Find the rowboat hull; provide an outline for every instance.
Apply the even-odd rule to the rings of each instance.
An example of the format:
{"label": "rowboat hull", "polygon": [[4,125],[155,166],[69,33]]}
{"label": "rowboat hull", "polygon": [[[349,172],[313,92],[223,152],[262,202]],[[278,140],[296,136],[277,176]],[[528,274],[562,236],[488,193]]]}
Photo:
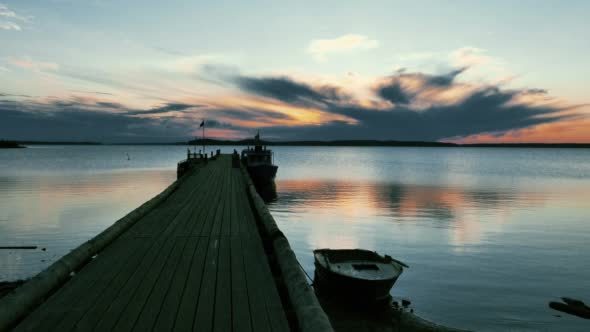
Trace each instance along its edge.
{"label": "rowboat hull", "polygon": [[340,297],[348,298],[365,302],[368,301],[380,301],[390,298],[389,292],[397,280],[397,278],[377,281],[369,281],[347,277],[333,273],[324,269],[323,267],[316,265],[314,277],[314,285],[318,291],[323,294],[334,295]]}
{"label": "rowboat hull", "polygon": [[[390,291],[404,269],[401,265],[373,252],[358,249],[350,250],[338,250],[323,249],[314,251],[314,259],[315,270],[314,287],[321,294],[358,302],[372,302],[385,300],[390,298]],[[369,269],[372,271],[366,271],[362,269]]]}

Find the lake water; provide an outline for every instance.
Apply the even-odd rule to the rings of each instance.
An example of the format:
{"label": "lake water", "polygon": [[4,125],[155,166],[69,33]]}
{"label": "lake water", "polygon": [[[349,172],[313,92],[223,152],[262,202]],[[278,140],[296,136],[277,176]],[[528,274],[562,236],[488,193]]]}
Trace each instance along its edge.
{"label": "lake water", "polygon": [[[547,303],[564,295],[590,301],[590,150],[576,149],[420,148],[364,148],[274,147],[276,163],[280,166],[277,178],[278,199],[268,206],[308,273],[313,274],[312,250],[316,248],[365,248],[392,255],[410,265],[393,289],[393,296],[409,298],[419,316],[450,326],[487,331],[590,331],[590,321],[557,313],[548,308]],[[176,162],[185,157],[186,146],[34,146],[26,149],[0,150],[0,246],[19,245],[37,245],[38,250],[0,250],[0,280],[11,280],[30,277],[161,191],[175,179]],[[226,153],[234,147],[220,147]]]}

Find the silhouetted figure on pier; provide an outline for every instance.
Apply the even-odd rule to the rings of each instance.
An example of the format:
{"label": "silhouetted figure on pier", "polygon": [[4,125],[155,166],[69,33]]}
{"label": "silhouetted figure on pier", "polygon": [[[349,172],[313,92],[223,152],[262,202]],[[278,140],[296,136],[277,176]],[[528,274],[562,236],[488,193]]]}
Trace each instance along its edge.
{"label": "silhouetted figure on pier", "polygon": [[238,152],[234,148],[234,150],[232,154],[232,167],[235,168],[239,168],[240,166],[240,160]]}

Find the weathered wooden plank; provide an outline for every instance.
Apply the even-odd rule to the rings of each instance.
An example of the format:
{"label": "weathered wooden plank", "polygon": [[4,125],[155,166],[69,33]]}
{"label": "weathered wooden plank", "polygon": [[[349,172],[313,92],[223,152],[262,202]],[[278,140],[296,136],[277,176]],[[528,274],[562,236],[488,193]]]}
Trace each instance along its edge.
{"label": "weathered wooden plank", "polygon": [[[163,209],[170,209],[175,212],[175,215],[179,213],[181,208],[194,198],[194,195],[198,194],[204,191],[202,186],[197,185],[203,179],[208,178],[211,174],[212,170],[207,168],[202,168],[197,171],[187,178],[177,190],[171,195],[166,200],[162,205],[153,211],[157,213]],[[133,227],[122,236],[153,236],[158,235],[162,228],[163,218],[148,218],[131,226]]]}
{"label": "weathered wooden plank", "polygon": [[[218,206],[224,191],[223,184],[223,168],[219,165],[214,165],[218,170],[217,175],[214,179],[215,181],[212,186],[213,190],[212,191],[216,199],[212,201],[209,205],[214,207],[214,213],[210,216],[205,219],[201,230],[197,229],[193,229],[190,234],[193,236],[197,236],[201,234],[205,236],[209,236],[211,234],[215,221]],[[217,161],[221,164],[222,160],[221,160]]]}
{"label": "weathered wooden plank", "polygon": [[233,195],[233,183],[231,175],[231,168],[229,172],[226,177],[227,179],[226,185],[228,190],[227,190],[226,194],[223,199],[224,209],[223,221],[221,227],[220,234],[223,236],[229,236],[231,231],[231,198]]}
{"label": "weathered wooden plank", "polygon": [[[79,330],[84,330],[93,326],[95,321],[83,321],[80,325],[80,320],[84,317],[94,317],[92,312],[88,313],[97,300],[105,299],[105,294],[109,292],[109,286],[113,284],[113,280],[121,277],[125,278],[123,271],[124,268],[137,266],[149,245],[146,241],[136,239],[131,241],[140,243],[134,247],[125,248],[133,250],[133,255],[126,257],[123,255],[128,251],[121,251],[122,256],[118,263],[112,260],[108,260],[113,264],[111,266],[96,272],[97,275],[103,275],[105,278],[93,284],[89,281],[80,281],[80,285],[88,284],[86,291],[73,294],[82,300],[73,307],[68,308],[62,320],[52,329],[58,331],[69,331],[75,327]],[[110,301],[111,297],[106,297],[106,301]]]}
{"label": "weathered wooden plank", "polygon": [[[125,319],[119,319],[115,326],[115,330],[128,331],[134,326],[134,323],[141,312],[148,298],[155,287],[163,288],[167,289],[166,280],[162,281],[161,285],[157,284],[160,279],[160,274],[164,271],[166,271],[166,267],[170,268],[170,260],[175,266],[177,256],[172,253],[178,254],[183,250],[174,245],[174,237],[164,239],[164,246],[162,249],[162,253],[158,253],[157,259],[151,262],[148,275],[144,276],[138,284],[137,288],[121,315]],[[200,206],[195,203],[194,196],[192,202],[177,216],[181,228]],[[203,191],[207,191],[207,187],[203,187]],[[164,297],[158,299],[160,302]],[[167,253],[172,256],[166,256]],[[175,247],[177,251],[173,250]]]}
{"label": "weathered wooden plank", "polygon": [[232,169],[231,175],[232,181],[232,186],[233,184],[230,200],[231,198],[230,205],[230,236],[239,236],[239,221],[237,217],[237,191],[239,188],[239,181],[236,177],[235,169]]}
{"label": "weathered wooden plank", "polygon": [[[178,311],[174,318],[173,327],[174,331],[192,331],[193,324],[202,282],[202,278],[204,269],[208,246],[209,246],[208,237],[201,237],[198,243],[192,259],[191,266],[188,276],[186,287],[184,289]],[[162,319],[162,326],[166,322]]]}
{"label": "weathered wooden plank", "polygon": [[[73,316],[80,317],[83,313],[79,306],[83,301],[89,299],[85,296],[80,296],[84,285],[90,285],[98,290],[103,289],[104,282],[100,283],[101,272],[109,274],[121,267],[124,261],[128,259],[133,254],[137,255],[141,253],[140,251],[123,251],[121,260],[110,265],[104,264],[97,259],[90,263],[96,273],[92,273],[88,277],[84,275],[80,275],[76,276],[65,285],[46,302],[16,327],[14,331],[40,330],[39,329],[53,330],[66,316]],[[140,241],[134,241],[137,246]],[[109,247],[112,249],[116,247]]]}
{"label": "weathered wooden plank", "polygon": [[[104,311],[106,311],[113,299],[117,297],[122,286],[125,285],[132,273],[139,265],[143,257],[143,256],[138,259],[126,261],[124,270],[117,278],[113,280],[103,292],[101,296],[84,316],[78,324],[78,327],[83,330],[87,329],[95,325],[102,315]],[[155,243],[148,238],[143,238],[143,242],[147,245]],[[138,250],[145,255],[149,250],[149,246]],[[168,223],[167,227],[172,227],[174,223]],[[164,220],[169,219],[165,216],[159,220]],[[160,224],[163,226],[166,224],[162,223]]]}
{"label": "weathered wooden plank", "polygon": [[[173,230],[168,228],[160,237],[156,238],[154,245],[150,248],[150,252],[146,255],[138,269],[135,270],[131,276],[123,286],[117,297],[113,299],[98,325],[102,329],[109,330],[117,323],[122,311],[126,309],[131,299],[144,296],[146,293],[149,295],[148,285],[153,284],[157,278],[165,261],[170,253],[173,245],[173,241],[167,241],[168,237]],[[182,210],[175,220],[181,221],[187,212],[195,208],[188,203]],[[135,295],[137,289],[143,289],[139,295]],[[152,241],[149,237],[146,241]],[[128,316],[124,319],[128,320]]]}
{"label": "weathered wooden plank", "polygon": [[[242,194],[238,196],[236,203],[238,208],[237,213],[237,217],[239,221],[241,231],[239,235],[242,252],[242,261],[244,268],[244,274],[250,311],[250,316],[251,326],[253,331],[271,331],[271,328],[266,311],[264,295],[260,288],[263,286],[258,275],[258,266],[257,262],[260,258],[261,253],[255,251],[252,242],[258,234],[252,227],[253,223],[247,219],[248,217],[245,210],[248,206],[247,196]],[[240,192],[241,186],[236,189]]]}
{"label": "weathered wooden plank", "polygon": [[222,186],[222,194],[220,199],[218,203],[221,209],[221,213],[215,218],[211,232],[211,236],[219,236],[221,233],[222,224],[224,223],[224,212],[225,204],[227,200],[227,196],[229,192],[228,184],[229,179],[228,174],[228,169],[224,169],[222,177],[221,188]]}
{"label": "weathered wooden plank", "polygon": [[[169,289],[166,294],[161,306],[161,310],[157,316],[154,328],[156,331],[172,330],[179,308],[183,294],[191,284],[196,282],[198,284],[197,291],[200,286],[200,272],[198,276],[198,281],[193,278],[189,278],[191,269],[193,265],[194,256],[199,243],[208,241],[206,238],[199,236],[186,237],[187,243],[178,265],[175,270],[173,278]],[[202,230],[204,221],[214,213],[215,202],[217,198],[215,187],[212,187],[211,193],[202,199],[203,203],[203,207],[199,209],[199,213],[192,217],[190,224],[183,232],[183,234],[189,234],[193,231],[198,230]],[[198,264],[194,267],[202,266],[202,264]],[[192,318],[191,322],[188,326],[192,326]],[[198,298],[194,296],[193,300]]]}
{"label": "weathered wooden plank", "polygon": [[264,250],[260,236],[258,233],[255,219],[249,201],[243,200],[244,222],[248,224],[250,229],[255,230],[249,237],[251,248],[249,251],[258,253],[259,259],[252,262],[256,267],[254,277],[261,286],[259,290],[263,295],[266,310],[272,331],[288,331],[289,327],[273,276]]}
{"label": "weathered wooden plank", "polygon": [[[164,267],[157,280],[151,288],[151,293],[142,305],[142,299],[138,297],[136,306],[132,312],[140,312],[132,331],[146,331],[151,330],[158,316],[163,301],[167,293],[172,281],[176,267],[186,244],[186,238],[179,238],[175,244],[171,254],[165,263]],[[129,327],[132,323],[124,323],[121,330],[129,331]],[[120,321],[131,321],[134,316],[125,314],[125,319]]]}
{"label": "weathered wooden plank", "polygon": [[250,310],[252,327],[253,331],[271,331],[270,323],[267,316],[264,297],[264,294],[261,290],[262,285],[258,273],[257,259],[256,256],[260,253],[255,252],[250,238],[241,237],[241,246],[243,250],[243,255],[247,288]]}
{"label": "weathered wooden plank", "polygon": [[211,331],[213,326],[213,316],[215,295],[219,248],[219,238],[215,236],[212,236],[209,241],[209,245],[203,273],[201,290],[199,296],[197,308],[195,315],[193,329],[197,331]]}
{"label": "weathered wooden plank", "polygon": [[[203,226],[198,234],[195,230],[190,234],[200,235],[199,243],[193,255],[186,285],[183,293],[174,325],[174,330],[181,331],[191,331],[193,327],[194,319],[203,282],[203,276],[205,268],[205,264],[208,253],[209,245],[209,237],[213,223],[219,210],[218,204],[211,203],[208,208],[208,212],[206,217],[203,221]],[[217,179],[211,196],[214,203],[218,202],[222,192],[222,187],[220,183],[221,176],[215,178]]]}
{"label": "weathered wooden plank", "polygon": [[154,260],[151,254],[149,259],[145,259],[139,269],[138,268],[109,308],[98,326],[102,328],[103,326],[112,331],[129,331],[135,323],[135,321],[140,312],[147,297],[150,293],[162,271],[166,262],[171,256],[175,244],[171,241],[165,241],[159,250]]}
{"label": "weathered wooden plank", "polygon": [[230,244],[230,240],[229,236],[221,236],[219,239],[219,250],[217,276],[215,297],[214,326],[214,331],[224,332],[227,331],[231,331],[232,325],[231,278]]}
{"label": "weathered wooden plank", "polygon": [[[81,272],[57,292],[19,325],[20,331],[30,327],[34,330],[103,330],[212,331],[287,331],[289,327],[256,224],[242,173],[237,169],[232,169],[229,156],[222,156],[188,177],[166,201],[140,220],[100,253],[99,258],[84,267]],[[30,318],[42,318],[36,321]]]}
{"label": "weathered wooden plank", "polygon": [[191,204],[195,206],[195,209],[189,217],[176,229],[175,236],[183,236],[195,233],[200,232],[203,223],[201,220],[206,217],[208,211],[211,205],[215,205],[215,201],[211,199],[214,191],[215,180],[218,176],[220,169],[217,167],[212,166],[207,168],[211,170],[211,171],[206,178],[202,179],[198,185],[202,188],[201,195],[193,197]]}
{"label": "weathered wooden plank", "polygon": [[[273,331],[289,331],[289,327],[285,312],[277,289],[275,281],[267,261],[264,262],[260,262],[261,283],[266,286],[261,289],[265,292],[265,297],[264,295],[267,310]],[[262,242],[258,241],[253,241],[254,247],[258,247],[260,251],[263,251]],[[261,256],[266,259],[266,255]]]}
{"label": "weathered wooden plank", "polygon": [[250,306],[248,300],[248,295],[243,255],[243,249],[241,245],[241,239],[237,236],[232,236],[230,244],[231,248],[231,276],[232,316],[232,327],[233,331],[242,331],[247,332],[252,330],[250,315]]}
{"label": "weathered wooden plank", "polygon": [[[63,287],[24,321],[21,325],[26,329],[34,329],[34,326],[40,326],[44,329],[52,329],[67,315],[70,322],[84,314],[84,306],[91,302],[94,294],[100,294],[100,292],[88,293],[89,290],[100,290],[100,285],[93,287],[94,284],[114,276],[111,272],[115,273],[120,272],[112,267],[119,266],[115,263],[125,261],[126,254],[143,253],[144,247],[138,250],[138,241],[129,240],[129,234],[132,228],[99,254],[97,258],[83,268],[84,273],[80,273]],[[155,220],[176,214],[180,211],[175,204],[170,203],[175,201],[167,199],[156,209],[146,215],[139,223]],[[191,190],[190,195],[195,189],[189,186],[184,186],[178,190],[178,194],[187,194],[187,190]],[[113,261],[108,259],[109,256],[118,257]],[[121,240],[126,235],[125,240]],[[85,296],[80,296],[81,292]]]}

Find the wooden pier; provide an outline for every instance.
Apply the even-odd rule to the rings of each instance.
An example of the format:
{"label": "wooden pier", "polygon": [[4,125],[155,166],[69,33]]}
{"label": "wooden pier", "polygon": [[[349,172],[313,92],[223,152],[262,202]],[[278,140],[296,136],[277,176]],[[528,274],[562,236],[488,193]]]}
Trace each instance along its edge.
{"label": "wooden pier", "polygon": [[230,155],[223,155],[195,166],[164,192],[117,222],[98,236],[79,247],[0,301],[0,330],[31,331],[233,331],[331,331],[331,326],[307,282],[287,241],[274,222],[243,169],[232,167]]}

